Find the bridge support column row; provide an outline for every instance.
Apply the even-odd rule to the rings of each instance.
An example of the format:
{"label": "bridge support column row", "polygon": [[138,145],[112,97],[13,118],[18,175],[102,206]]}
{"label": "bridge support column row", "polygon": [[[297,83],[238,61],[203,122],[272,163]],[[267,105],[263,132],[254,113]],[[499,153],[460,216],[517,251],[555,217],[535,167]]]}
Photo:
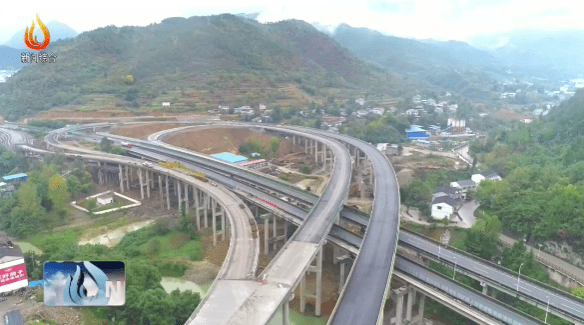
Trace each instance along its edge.
{"label": "bridge support column row", "polygon": [[418,305],[418,314],[414,317],[412,317],[412,312],[418,292],[413,287],[405,286],[394,290],[392,294],[396,302],[396,316],[390,320],[390,324],[402,325],[404,320],[403,315],[404,298],[407,294],[406,309],[406,315],[405,320],[407,325],[422,324],[425,304],[425,295],[420,292],[420,297]]}
{"label": "bridge support column row", "polygon": [[318,252],[316,258],[315,256],[316,265],[309,265],[307,272],[312,272],[316,273],[316,291],[314,295],[306,293],[306,274],[302,275],[302,278],[300,282],[300,312],[304,314],[306,303],[306,297],[313,298],[316,300],[315,305],[315,316],[321,316],[322,289],[322,272],[323,252],[321,247]]}

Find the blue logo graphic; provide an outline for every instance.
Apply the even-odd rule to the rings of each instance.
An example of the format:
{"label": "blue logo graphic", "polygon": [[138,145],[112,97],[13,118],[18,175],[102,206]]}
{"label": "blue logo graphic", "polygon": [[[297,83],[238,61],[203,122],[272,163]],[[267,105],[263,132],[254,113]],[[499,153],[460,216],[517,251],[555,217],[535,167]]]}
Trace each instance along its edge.
{"label": "blue logo graphic", "polygon": [[44,266],[44,295],[45,305],[52,306],[119,306],[125,304],[125,267],[123,262],[117,262],[85,261],[83,262],[47,262]]}

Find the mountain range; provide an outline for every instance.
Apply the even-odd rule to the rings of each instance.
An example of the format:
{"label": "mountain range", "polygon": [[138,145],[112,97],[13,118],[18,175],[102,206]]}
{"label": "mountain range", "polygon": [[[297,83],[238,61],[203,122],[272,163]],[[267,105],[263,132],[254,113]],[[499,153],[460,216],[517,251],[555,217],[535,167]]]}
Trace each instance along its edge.
{"label": "mountain range", "polygon": [[[69,105],[88,110],[99,109],[115,111],[119,107],[150,109],[165,101],[171,101],[175,110],[204,110],[221,105],[249,105],[263,103],[286,106],[297,106],[334,101],[341,98],[364,97],[387,103],[410,96],[421,89],[448,91],[460,94],[467,99],[488,100],[495,98],[491,88],[498,80],[514,77],[507,70],[526,75],[559,78],[574,76],[584,69],[579,54],[584,45],[584,33],[504,34],[472,39],[471,44],[458,41],[418,40],[387,35],[365,28],[355,28],[345,24],[334,27],[294,20],[263,24],[256,21],[261,13],[183,18],[176,17],[143,27],[120,27],[110,26],[79,34],[60,22],[47,23],[53,39],[46,51],[57,53],[57,64],[31,64],[0,85],[0,113],[12,120],[54,107]],[[21,50],[0,45],[0,68],[19,66]],[[24,30],[12,38],[9,44],[20,48]]]}
{"label": "mountain range", "polygon": [[120,27],[110,26],[83,33],[74,38],[51,43],[46,51],[57,54],[57,62],[50,64],[31,64],[0,84],[0,113],[11,121],[25,115],[32,115],[39,111],[66,105],[72,105],[84,110],[97,109],[115,111],[121,107],[148,109],[159,107],[161,102],[170,102],[174,110],[208,110],[223,104],[233,106],[266,104],[298,107],[312,102],[323,103],[337,98],[366,97],[370,99],[390,100],[411,89],[430,87],[399,73],[390,72],[378,65],[361,60],[306,22],[295,20],[264,24],[248,19],[226,14],[215,16],[164,19],[161,23],[142,27]]}

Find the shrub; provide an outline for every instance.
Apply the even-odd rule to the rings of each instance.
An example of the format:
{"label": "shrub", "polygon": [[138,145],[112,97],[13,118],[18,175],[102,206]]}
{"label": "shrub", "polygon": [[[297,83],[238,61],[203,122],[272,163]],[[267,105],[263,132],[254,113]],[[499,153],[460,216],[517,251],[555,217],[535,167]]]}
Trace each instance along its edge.
{"label": "shrub", "polygon": [[170,242],[170,246],[174,249],[180,248],[190,241],[190,237],[189,234],[185,233],[176,233],[171,237]]}
{"label": "shrub", "polygon": [[161,245],[160,241],[156,238],[152,238],[148,243],[145,250],[146,254],[155,254],[159,252],[161,247]]}
{"label": "shrub", "polygon": [[158,236],[162,236],[167,234],[170,230],[168,223],[166,219],[159,219],[155,222],[154,227],[154,231]]}
{"label": "shrub", "polygon": [[201,261],[204,259],[205,255],[205,250],[203,246],[198,242],[192,242],[192,243],[189,248],[189,258],[193,261]]}

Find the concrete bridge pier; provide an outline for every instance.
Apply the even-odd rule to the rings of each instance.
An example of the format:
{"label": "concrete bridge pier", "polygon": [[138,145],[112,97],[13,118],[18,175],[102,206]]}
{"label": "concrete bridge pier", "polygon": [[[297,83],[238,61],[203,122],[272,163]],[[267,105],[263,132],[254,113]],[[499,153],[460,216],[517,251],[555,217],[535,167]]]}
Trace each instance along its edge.
{"label": "concrete bridge pier", "polygon": [[178,202],[178,210],[181,211],[183,207],[182,206],[182,202],[181,187],[181,183],[177,178],[175,181],[175,185],[177,196]]}
{"label": "concrete bridge pier", "polygon": [[315,143],[315,161],[318,165],[319,161],[319,142],[315,141],[314,143]]}
{"label": "concrete bridge pier", "polygon": [[306,272],[312,272],[316,274],[316,290],[315,294],[306,293],[306,274],[303,275],[300,284],[300,312],[305,313],[306,297],[313,298],[315,299],[315,316],[321,316],[322,290],[322,272],[323,254],[323,250],[321,246],[315,258],[316,262],[316,265],[309,265]]}
{"label": "concrete bridge pier", "polygon": [[261,213],[260,218],[264,220],[264,253],[267,254],[269,253],[269,241],[270,237],[269,234],[270,230],[269,225],[269,220],[272,215],[272,213],[265,213],[267,214],[262,214]]}
{"label": "concrete bridge pier", "polygon": [[225,226],[222,222],[221,229],[221,230],[218,234],[217,229],[217,217],[220,216],[222,221],[224,223],[224,218],[225,212],[222,207],[217,201],[212,198],[210,198],[211,203],[212,207],[212,217],[213,239],[213,245],[216,246],[217,242],[217,236],[220,232],[224,238]]}
{"label": "concrete bridge pier", "polygon": [[166,175],[165,186],[166,184],[166,194],[167,210],[170,210],[170,203],[169,186],[169,177],[170,176]]}
{"label": "concrete bridge pier", "polygon": [[101,162],[97,161],[99,162],[97,162],[98,166],[97,176],[98,180],[98,184],[101,185],[103,184],[102,179],[102,173],[101,166]]}
{"label": "concrete bridge pier", "polygon": [[126,183],[126,187],[129,191],[131,189],[130,184],[130,178],[129,171],[130,169],[128,165],[126,165],[125,168],[125,173],[124,178]]}
{"label": "concrete bridge pier", "polygon": [[119,176],[120,188],[120,192],[123,193],[124,191],[124,178],[123,173],[122,166],[123,165],[119,164]]}
{"label": "concrete bridge pier", "polygon": [[332,169],[333,163],[333,156],[334,158],[332,151],[327,148],[325,151],[325,168],[329,168]]}
{"label": "concrete bridge pier", "polygon": [[139,180],[140,186],[141,199],[143,200],[144,198],[144,185],[142,173],[142,169],[138,169]]}
{"label": "concrete bridge pier", "polygon": [[150,198],[150,172],[149,170],[145,170],[146,182],[147,193],[147,197]]}
{"label": "concrete bridge pier", "polygon": [[284,301],[282,305],[283,312],[281,313],[283,314],[282,323],[284,325],[289,325],[289,302],[293,300],[294,298],[294,294],[290,294]]}
{"label": "concrete bridge pier", "polygon": [[202,192],[203,197],[204,209],[204,227],[207,228],[208,228],[208,211],[210,203],[210,197],[204,192]]}
{"label": "concrete bridge pier", "polygon": [[340,268],[339,287],[338,291],[340,294],[345,284],[346,270],[346,262],[350,259],[350,255],[349,252],[337,246],[333,246],[333,261],[335,264],[339,264]]}
{"label": "concrete bridge pier", "polygon": [[487,295],[488,291],[488,286],[486,282],[482,282],[481,280],[480,284],[482,287],[482,293],[483,295]]}
{"label": "concrete bridge pier", "polygon": [[161,204],[161,209],[164,210],[164,198],[162,182],[162,175],[160,174],[158,174],[158,178],[159,196]]}
{"label": "concrete bridge pier", "polygon": [[201,210],[205,209],[201,206],[200,190],[197,187],[193,187],[194,203],[195,212],[197,229],[200,230],[201,226]]}
{"label": "concrete bridge pier", "polygon": [[[425,301],[425,295],[420,292],[420,298],[418,304],[418,312],[416,316],[412,318],[413,307],[415,303],[417,296],[418,291],[413,287],[409,286],[405,286],[397,289],[392,290],[392,295],[395,300],[396,304],[396,316],[390,319],[390,324],[402,325],[405,319],[405,324],[412,325],[419,324],[423,324],[423,320]],[[403,315],[404,299],[407,294],[406,305],[406,314],[404,319]]]}
{"label": "concrete bridge pier", "polygon": [[212,223],[213,241],[213,245],[216,246],[216,213],[215,200],[211,198],[212,212]]}
{"label": "concrete bridge pier", "polygon": [[185,209],[185,213],[188,214],[189,212],[189,185],[186,183],[183,184],[184,190],[184,195]]}

